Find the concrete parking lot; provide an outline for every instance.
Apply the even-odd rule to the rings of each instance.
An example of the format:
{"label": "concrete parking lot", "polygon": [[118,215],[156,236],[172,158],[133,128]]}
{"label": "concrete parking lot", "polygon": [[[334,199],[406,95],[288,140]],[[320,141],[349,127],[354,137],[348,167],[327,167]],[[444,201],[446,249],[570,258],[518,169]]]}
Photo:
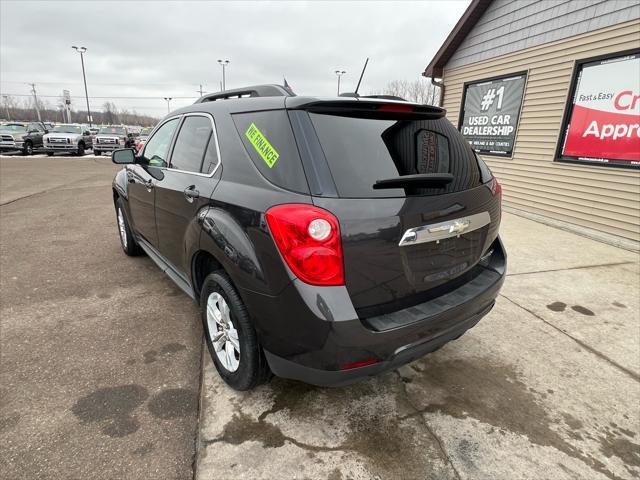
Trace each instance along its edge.
{"label": "concrete parking lot", "polygon": [[[0,158],[1,309],[0,351],[1,359],[0,466],[1,478],[168,478],[229,479],[371,479],[631,479],[640,476],[640,267],[638,254],[505,213],[502,231],[509,255],[509,277],[493,311],[472,330],[443,349],[397,371],[346,388],[324,389],[278,378],[252,392],[236,393],[220,381],[206,353],[202,355],[198,309],[145,257],[129,259],[120,252],[108,184],[115,170],[109,159],[81,158]],[[198,413],[201,357],[204,365],[201,406]]]}

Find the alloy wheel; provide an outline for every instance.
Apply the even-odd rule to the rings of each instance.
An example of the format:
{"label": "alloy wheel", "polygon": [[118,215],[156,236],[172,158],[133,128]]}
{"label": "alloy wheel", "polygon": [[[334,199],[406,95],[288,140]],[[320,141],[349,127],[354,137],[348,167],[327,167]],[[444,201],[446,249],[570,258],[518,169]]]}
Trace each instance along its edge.
{"label": "alloy wheel", "polygon": [[125,249],[127,248],[126,226],[122,209],[118,208],[118,224],[120,236],[122,244]]}
{"label": "alloy wheel", "polygon": [[217,292],[212,292],[207,299],[207,325],[211,339],[217,358],[225,369],[232,373],[238,369],[240,358],[240,348],[238,332],[230,318],[230,309],[225,299]]}

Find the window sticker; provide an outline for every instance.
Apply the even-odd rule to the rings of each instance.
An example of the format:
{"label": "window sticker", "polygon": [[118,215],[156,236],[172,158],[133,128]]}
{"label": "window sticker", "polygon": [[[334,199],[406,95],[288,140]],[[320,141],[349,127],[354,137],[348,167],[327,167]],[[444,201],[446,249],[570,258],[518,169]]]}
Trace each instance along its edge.
{"label": "window sticker", "polygon": [[248,139],[265,162],[269,168],[273,168],[274,165],[279,157],[279,153],[274,149],[266,138],[253,122],[246,131],[245,134]]}

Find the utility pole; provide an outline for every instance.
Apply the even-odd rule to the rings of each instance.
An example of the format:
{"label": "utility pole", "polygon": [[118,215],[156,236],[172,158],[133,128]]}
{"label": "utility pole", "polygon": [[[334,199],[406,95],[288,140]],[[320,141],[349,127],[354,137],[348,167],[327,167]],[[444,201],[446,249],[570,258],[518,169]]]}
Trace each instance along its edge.
{"label": "utility pole", "polygon": [[76,50],[76,52],[80,53],[82,68],[83,77],[85,93],[89,126],[92,127],[92,121],[90,109],[89,105],[87,85],[86,78],[83,56],[87,49],[83,47],[72,46],[72,48]]}
{"label": "utility pole", "polygon": [[221,65],[222,69],[222,91],[226,91],[226,84],[225,71],[227,66],[229,65],[230,61],[227,59],[223,60],[219,59],[216,61]]}
{"label": "utility pole", "polygon": [[7,119],[8,120],[10,121],[11,120],[8,103],[8,95],[3,95],[4,102],[6,111]]}
{"label": "utility pole", "polygon": [[343,70],[335,70],[335,74],[337,75],[337,94],[339,97],[340,93],[340,82],[341,76],[345,74],[347,72]]}
{"label": "utility pole", "polygon": [[203,95],[203,91],[202,84],[200,84],[199,87],[200,87],[198,91],[200,95],[201,98]]}
{"label": "utility pole", "polygon": [[167,100],[167,105],[168,113],[170,113],[170,102],[172,99],[172,97],[163,97],[166,102]]}
{"label": "utility pole", "polygon": [[29,83],[29,84],[32,88],[31,92],[33,95],[34,99],[34,103],[37,114],[38,120],[40,123],[42,122],[37,98],[36,87],[35,83]]}

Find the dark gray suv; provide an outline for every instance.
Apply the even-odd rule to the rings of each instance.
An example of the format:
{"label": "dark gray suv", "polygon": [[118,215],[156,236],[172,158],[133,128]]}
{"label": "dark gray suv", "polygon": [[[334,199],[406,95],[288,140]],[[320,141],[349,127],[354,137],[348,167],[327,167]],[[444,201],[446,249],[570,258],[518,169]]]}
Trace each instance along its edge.
{"label": "dark gray suv", "polygon": [[113,196],[122,246],[128,256],[145,252],[200,306],[207,345],[220,375],[232,388],[247,390],[275,375],[319,385],[339,385],[401,366],[462,335],[491,310],[506,273],[506,254],[498,235],[501,213],[501,186],[439,108],[407,102],[359,97],[320,98],[296,96],[278,85],[264,85],[205,96],[191,106],[175,111],[159,123],[138,155],[129,149],[115,151],[113,161],[124,166],[113,181]]}

